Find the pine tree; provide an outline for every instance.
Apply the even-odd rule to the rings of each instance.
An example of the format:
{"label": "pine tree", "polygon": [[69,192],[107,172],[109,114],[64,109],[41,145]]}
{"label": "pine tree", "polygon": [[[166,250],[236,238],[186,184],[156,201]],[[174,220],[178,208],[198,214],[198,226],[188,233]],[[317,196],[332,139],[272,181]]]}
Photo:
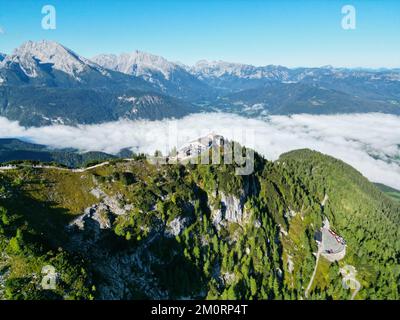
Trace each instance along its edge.
{"label": "pine tree", "polygon": [[252,277],[250,277],[250,288],[252,297],[256,297],[257,293],[257,285],[256,280]]}

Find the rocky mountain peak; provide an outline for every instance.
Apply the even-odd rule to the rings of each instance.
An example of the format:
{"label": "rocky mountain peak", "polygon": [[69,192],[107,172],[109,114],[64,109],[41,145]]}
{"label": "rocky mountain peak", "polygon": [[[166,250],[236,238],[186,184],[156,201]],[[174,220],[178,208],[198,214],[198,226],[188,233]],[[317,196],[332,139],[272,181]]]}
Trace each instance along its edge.
{"label": "rocky mountain peak", "polygon": [[27,41],[14,51],[13,54],[6,56],[2,62],[2,66],[9,67],[17,64],[28,77],[38,77],[40,66],[47,64],[51,65],[53,69],[61,71],[75,77],[88,68],[95,68],[105,74],[104,70],[87,59],[80,56],[71,50],[54,41],[42,40],[37,42],[31,41]]}
{"label": "rocky mountain peak", "polygon": [[121,72],[127,74],[138,76],[148,75],[152,72],[157,72],[162,74],[165,79],[169,79],[171,72],[177,69],[181,69],[181,67],[174,63],[170,62],[162,57],[137,50],[131,53],[123,53],[119,55],[109,54],[104,54],[96,56],[91,60],[106,68]]}

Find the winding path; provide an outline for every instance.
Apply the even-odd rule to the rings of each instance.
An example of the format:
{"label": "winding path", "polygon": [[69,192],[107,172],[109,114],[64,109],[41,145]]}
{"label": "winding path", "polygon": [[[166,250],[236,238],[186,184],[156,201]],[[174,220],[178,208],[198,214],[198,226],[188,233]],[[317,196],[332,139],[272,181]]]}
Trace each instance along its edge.
{"label": "winding path", "polygon": [[[51,169],[55,170],[72,172],[77,173],[82,173],[91,170],[104,166],[111,164],[109,163],[111,162],[107,161],[85,168],[77,168],[73,169],[62,167],[53,166],[47,165],[30,165],[26,164],[14,165],[0,166],[0,172],[8,171],[11,170],[15,170],[21,168],[44,169]],[[130,159],[126,158],[128,159],[123,159],[121,160],[128,162],[136,160],[134,159]]]}
{"label": "winding path", "polygon": [[319,261],[322,250],[322,245],[318,245],[318,250],[316,255],[316,259],[315,266],[312,276],[308,285],[305,291],[305,297],[308,298],[308,294],[311,287],[313,283],[316,273],[318,266]]}

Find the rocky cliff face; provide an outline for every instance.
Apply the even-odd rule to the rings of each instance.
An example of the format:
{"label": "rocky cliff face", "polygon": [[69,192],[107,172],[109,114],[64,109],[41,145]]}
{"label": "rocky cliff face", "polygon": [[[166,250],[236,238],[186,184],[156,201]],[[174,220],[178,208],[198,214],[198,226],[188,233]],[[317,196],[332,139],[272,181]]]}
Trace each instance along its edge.
{"label": "rocky cliff face", "polygon": [[108,196],[101,188],[97,187],[90,191],[100,202],[85,209],[83,214],[71,222],[67,227],[70,237],[67,246],[70,250],[81,254],[92,261],[93,272],[104,280],[99,282],[97,290],[99,298],[109,300],[134,299],[137,292],[144,292],[153,299],[163,299],[168,298],[167,293],[159,288],[153,276],[149,262],[155,259],[147,249],[163,232],[167,236],[174,236],[180,233],[184,226],[186,220],[179,218],[173,220],[165,231],[156,228],[150,231],[150,236],[135,248],[131,248],[114,250],[112,243],[119,243],[112,229],[115,219],[119,216],[127,217],[133,206],[129,204],[123,206],[120,204],[124,199],[123,195],[119,193],[114,196]]}
{"label": "rocky cliff face", "polygon": [[185,217],[176,217],[178,218],[174,218],[171,222],[167,223],[167,226],[165,231],[165,235],[168,237],[174,237],[179,235],[185,228],[189,223],[189,218]]}
{"label": "rocky cliff face", "polygon": [[249,218],[249,213],[244,208],[244,197],[239,198],[233,195],[226,194],[223,192],[219,192],[220,200],[220,208],[212,211],[212,219],[214,226],[218,229],[227,225],[227,223],[237,223],[241,225],[246,224]]}

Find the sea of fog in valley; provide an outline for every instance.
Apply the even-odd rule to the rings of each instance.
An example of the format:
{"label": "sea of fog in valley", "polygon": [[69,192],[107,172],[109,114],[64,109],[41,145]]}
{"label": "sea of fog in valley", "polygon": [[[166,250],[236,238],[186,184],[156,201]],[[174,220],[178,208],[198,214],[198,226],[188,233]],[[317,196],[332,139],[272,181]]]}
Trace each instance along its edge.
{"label": "sea of fog in valley", "polygon": [[203,113],[188,116],[181,119],[156,121],[140,120],[133,121],[123,120],[95,125],[87,125],[71,126],[57,125],[41,127],[23,127],[17,122],[0,117],[0,138],[16,138],[57,148],[75,148],[81,151],[101,151],[114,154],[127,147],[134,151],[152,154],[157,149],[165,153],[174,147],[212,132],[253,148],[270,160],[276,160],[280,154],[295,149],[308,148],[322,152],[340,159],[353,166],[373,182],[379,182],[400,189],[400,116],[375,113],[339,115],[311,115],[301,114],[289,116],[272,116],[262,119],[251,119],[227,113]]}

